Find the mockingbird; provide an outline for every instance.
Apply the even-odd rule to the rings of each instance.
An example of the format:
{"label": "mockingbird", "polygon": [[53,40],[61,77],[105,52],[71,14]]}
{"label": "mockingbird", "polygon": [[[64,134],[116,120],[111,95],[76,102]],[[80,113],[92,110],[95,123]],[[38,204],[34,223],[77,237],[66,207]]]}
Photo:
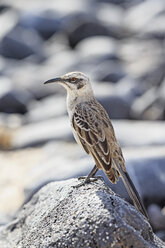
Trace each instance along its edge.
{"label": "mockingbird", "polygon": [[67,108],[73,131],[74,136],[77,142],[83,147],[87,154],[91,154],[93,156],[95,163],[94,167],[85,180],[81,185],[90,182],[90,178],[94,176],[99,169],[103,169],[109,180],[114,184],[118,179],[120,175],[125,186],[137,209],[144,215],[148,218],[147,213],[138,193],[135,187],[126,170],[125,163],[121,149],[119,144],[115,136],[114,130],[108,115],[103,106],[98,103],[95,98],[93,92],[89,78],[84,74],[80,72],[72,72],[60,77],[51,79],[45,82],[45,84],[52,83],[56,82],[62,85],[67,91]]}

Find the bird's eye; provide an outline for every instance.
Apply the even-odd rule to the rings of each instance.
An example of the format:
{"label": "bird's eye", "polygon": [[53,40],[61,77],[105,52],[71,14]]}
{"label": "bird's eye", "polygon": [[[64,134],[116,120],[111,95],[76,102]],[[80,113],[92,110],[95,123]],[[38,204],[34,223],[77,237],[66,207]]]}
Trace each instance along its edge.
{"label": "bird's eye", "polygon": [[75,82],[76,80],[75,76],[74,78],[73,76],[71,79],[71,82]]}

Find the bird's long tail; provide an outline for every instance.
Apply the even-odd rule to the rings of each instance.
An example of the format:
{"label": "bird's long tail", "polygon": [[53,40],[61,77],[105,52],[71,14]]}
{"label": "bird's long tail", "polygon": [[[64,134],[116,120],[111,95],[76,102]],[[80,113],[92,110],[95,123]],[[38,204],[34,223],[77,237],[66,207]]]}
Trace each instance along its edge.
{"label": "bird's long tail", "polygon": [[119,163],[115,162],[115,164],[122,178],[124,184],[136,208],[148,219],[149,219],[148,215],[144,206],[136,189],[128,173],[124,171],[123,170]]}

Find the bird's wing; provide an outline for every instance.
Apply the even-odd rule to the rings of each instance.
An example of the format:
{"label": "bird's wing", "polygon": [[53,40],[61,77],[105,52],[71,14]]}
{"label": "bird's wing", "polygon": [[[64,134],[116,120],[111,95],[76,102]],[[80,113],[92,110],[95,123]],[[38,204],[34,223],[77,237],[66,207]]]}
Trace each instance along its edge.
{"label": "bird's wing", "polygon": [[148,218],[147,213],[145,209],[138,193],[131,179],[126,171],[125,164],[121,149],[116,139],[115,134],[107,113],[101,105],[95,101],[92,102],[82,103],[76,106],[72,121],[73,127],[78,136],[80,141],[87,153],[91,153],[95,159],[96,165],[99,169],[103,169],[111,182],[115,183],[117,180],[120,174],[126,187],[126,188],[136,207]]}
{"label": "bird's wing", "polygon": [[110,139],[113,139],[114,134],[113,131],[113,127],[112,127],[108,116],[106,112],[101,105],[96,102],[97,101],[93,101],[91,102],[86,102],[76,105],[75,111],[73,116],[72,123],[74,129],[77,134],[82,145],[87,153],[91,153],[93,156],[98,167],[98,168],[103,169],[108,172],[111,168],[111,158],[110,143]]}

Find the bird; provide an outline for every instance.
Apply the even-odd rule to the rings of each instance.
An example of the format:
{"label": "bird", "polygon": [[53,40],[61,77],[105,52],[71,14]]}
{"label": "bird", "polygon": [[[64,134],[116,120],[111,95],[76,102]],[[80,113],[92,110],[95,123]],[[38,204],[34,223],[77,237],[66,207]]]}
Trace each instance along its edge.
{"label": "bird", "polygon": [[73,132],[76,142],[81,145],[87,154],[92,155],[94,160],[95,164],[89,175],[85,178],[84,182],[77,186],[80,186],[91,181],[90,179],[94,177],[96,173],[101,168],[112,183],[116,183],[120,176],[136,208],[148,219],[148,215],[140,197],[129,175],[126,170],[125,162],[121,148],[116,138],[114,129],[111,122],[108,114],[104,108],[95,98],[90,80],[84,73],[80,72],[70,72],[60,77],[53,78],[44,82],[44,84],[55,83],[62,85],[66,89],[67,93],[67,109]]}

